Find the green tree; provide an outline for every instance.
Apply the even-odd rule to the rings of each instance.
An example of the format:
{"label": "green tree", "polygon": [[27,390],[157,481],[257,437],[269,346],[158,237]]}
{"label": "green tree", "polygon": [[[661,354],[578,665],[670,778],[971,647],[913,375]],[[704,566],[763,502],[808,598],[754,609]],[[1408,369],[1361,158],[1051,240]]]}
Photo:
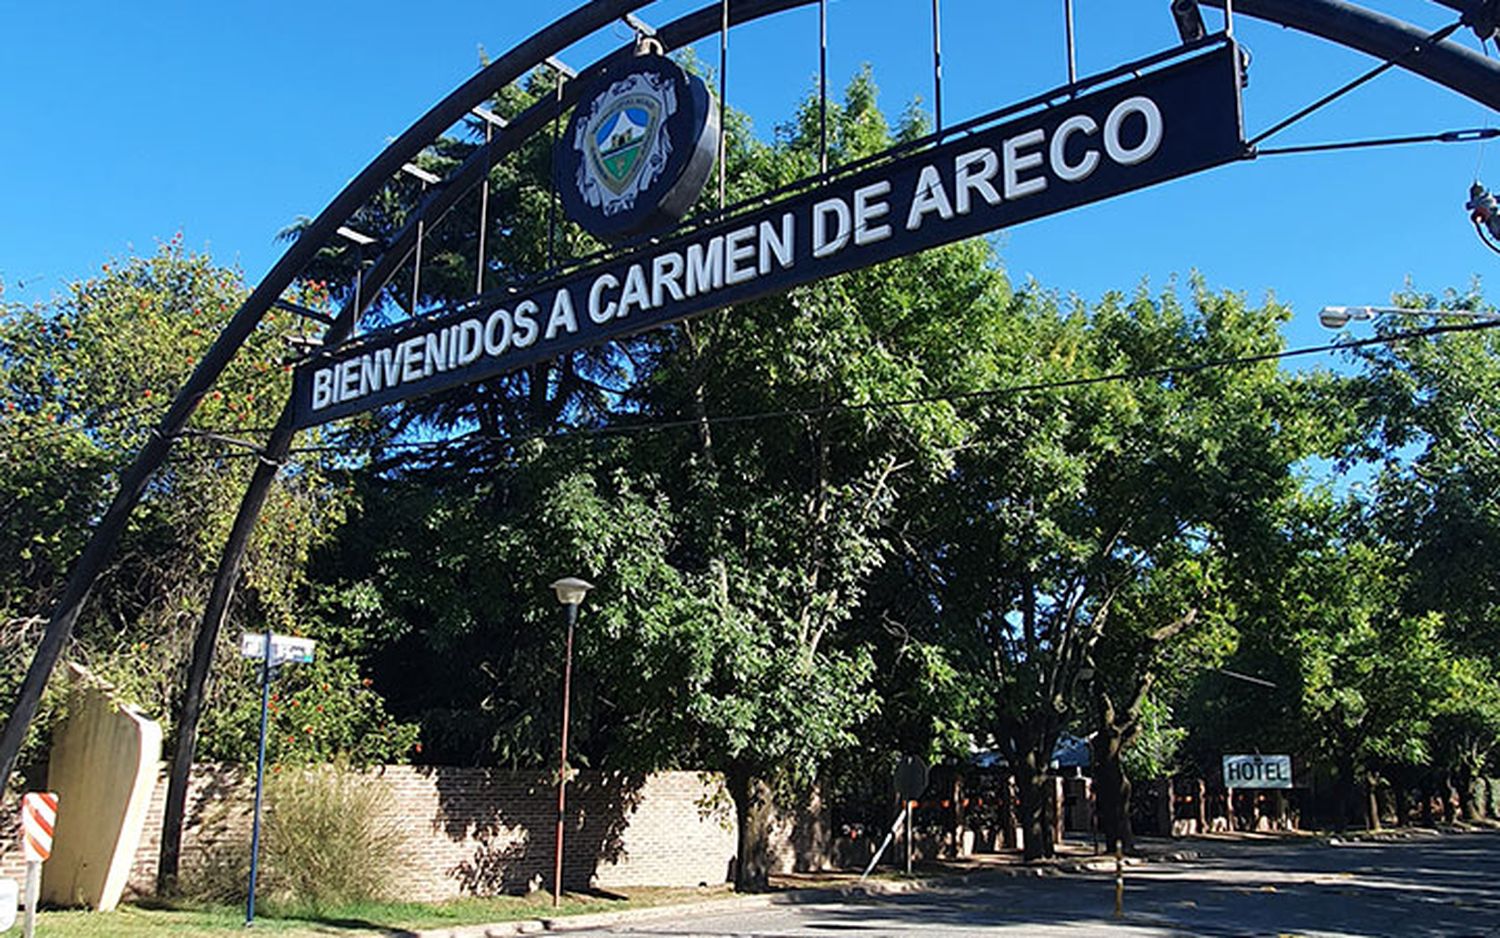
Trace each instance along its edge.
{"label": "green tree", "polygon": [[[1233,296],[1213,296],[1195,283],[1191,305],[1183,305],[1172,291],[1155,300],[1142,290],[1130,299],[1109,295],[1093,310],[1059,310],[1055,297],[1034,293],[1013,303],[1014,339],[1001,353],[1015,382],[1053,388],[989,402],[938,499],[946,509],[927,555],[940,572],[941,613],[952,640],[976,669],[971,680],[989,695],[990,730],[1019,778],[1028,858],[1050,854],[1046,771],[1059,733],[1086,713],[1083,676],[1105,662],[1115,671],[1094,683],[1105,734],[1101,754],[1112,799],[1124,804],[1122,751],[1135,730],[1154,668],[1154,649],[1200,617],[1216,550],[1259,521],[1265,502],[1295,483],[1290,466],[1302,455],[1296,392],[1270,361],[1249,367],[1158,370],[1170,365],[1269,353],[1282,347],[1277,327],[1286,314],[1274,305],[1255,311]],[[1114,633],[1109,661],[1096,660],[1102,638]]]}
{"label": "green tree", "polygon": [[[20,560],[0,570],[0,609],[8,651],[0,696],[13,695],[26,662],[28,646],[93,523],[112,495],[115,478],[245,293],[239,274],[185,250],[176,237],[151,256],[112,262],[47,305],[0,307],[0,550]],[[275,418],[285,383],[287,339],[304,331],[302,321],[274,312],[200,407],[196,432],[178,443],[178,454],[155,479],[134,516],[112,568],[95,589],[67,654],[110,680],[153,715],[170,722],[179,678],[220,546],[230,524],[252,453],[234,441],[252,442]],[[343,512],[344,490],[317,461],[287,466],[281,491],[270,502],[246,566],[247,595],[233,614],[242,627],[259,630],[267,620],[281,631],[300,631],[298,611],[308,553]],[[255,711],[252,682],[219,682],[213,704],[228,725]],[[211,734],[204,751],[213,758],[246,758],[254,751],[236,732]],[[48,719],[35,721],[28,758],[39,759]],[[236,635],[221,650],[221,664],[237,668]],[[314,305],[324,299],[311,287],[301,299]]]}

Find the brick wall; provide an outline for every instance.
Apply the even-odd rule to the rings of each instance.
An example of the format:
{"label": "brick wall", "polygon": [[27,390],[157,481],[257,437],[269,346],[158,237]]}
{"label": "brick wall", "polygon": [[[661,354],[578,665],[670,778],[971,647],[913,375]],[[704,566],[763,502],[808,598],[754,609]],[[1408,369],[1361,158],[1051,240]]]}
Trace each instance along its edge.
{"label": "brick wall", "polygon": [[[371,784],[387,784],[392,794],[390,820],[405,831],[405,868],[400,877],[402,895],[416,900],[437,900],[464,895],[519,891],[537,883],[550,887],[555,832],[556,790],[545,775],[469,768],[388,765],[368,772]],[[569,824],[565,831],[565,882],[570,888],[713,884],[725,882],[736,847],[732,805],[718,777],[695,772],[667,772],[637,777],[581,771],[568,787]],[[209,855],[217,845],[247,841],[254,771],[212,764],[196,766],[190,787],[183,850],[184,872]],[[782,812],[773,849],[777,867],[783,870],[821,868],[827,855],[827,816],[816,797]],[[166,784],[157,786],[130,879],[130,890],[143,895],[153,891]],[[14,832],[16,812],[7,807],[0,830],[0,876],[24,871]]]}

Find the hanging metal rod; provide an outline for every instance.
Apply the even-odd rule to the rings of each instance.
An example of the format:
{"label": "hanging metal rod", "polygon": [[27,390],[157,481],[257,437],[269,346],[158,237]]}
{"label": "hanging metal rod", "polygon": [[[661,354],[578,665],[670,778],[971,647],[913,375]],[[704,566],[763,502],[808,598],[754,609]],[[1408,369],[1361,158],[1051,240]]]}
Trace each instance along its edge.
{"label": "hanging metal rod", "polygon": [[336,319],[333,315],[321,312],[299,304],[283,299],[277,299],[274,303],[275,308],[328,325],[332,325]]}

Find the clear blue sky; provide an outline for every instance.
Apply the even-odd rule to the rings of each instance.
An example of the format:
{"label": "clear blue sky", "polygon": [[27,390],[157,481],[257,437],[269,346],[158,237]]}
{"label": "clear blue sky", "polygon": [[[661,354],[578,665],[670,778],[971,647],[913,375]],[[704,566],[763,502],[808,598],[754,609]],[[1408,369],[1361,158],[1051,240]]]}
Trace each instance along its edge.
{"label": "clear blue sky", "polygon": [[[280,253],[274,234],[299,215],[313,215],[394,136],[478,67],[480,47],[497,55],[577,4],[569,0],[440,3],[338,2],[20,2],[0,0],[0,161],[0,271],[10,299],[41,300],[100,263],[183,232],[189,245],[241,266],[253,283]],[[1086,297],[1199,269],[1213,287],[1243,291],[1254,301],[1273,291],[1298,311],[1288,335],[1295,345],[1325,341],[1315,314],[1323,304],[1383,303],[1409,278],[1424,291],[1464,285],[1500,262],[1478,242],[1462,208],[1474,174],[1500,189],[1499,140],[1488,145],[1428,145],[1336,155],[1281,157],[1232,166],[1014,228],[997,239],[1011,274]],[[955,122],[1064,82],[1063,0],[944,0],[945,117]],[[895,116],[916,96],[931,100],[929,0],[832,0],[830,76],[836,90],[866,61],[873,66],[886,111]],[[1478,104],[1403,72],[1392,72],[1268,143],[1322,142],[1483,126],[1496,118]],[[735,31],[731,45],[730,104],[749,112],[765,136],[814,85],[817,66],[816,12],[812,7]],[[1255,55],[1245,104],[1252,134],[1375,64],[1363,55],[1242,16],[1238,34]],[[1177,44],[1166,0],[1076,0],[1078,65],[1083,75]],[[1434,30],[1452,19],[1451,10],[1420,0],[1364,0],[1368,5]],[[662,0],[642,13],[662,23],[704,0]],[[605,51],[609,42],[597,40],[564,55],[578,65]],[[718,62],[712,40],[699,51],[705,61]]]}

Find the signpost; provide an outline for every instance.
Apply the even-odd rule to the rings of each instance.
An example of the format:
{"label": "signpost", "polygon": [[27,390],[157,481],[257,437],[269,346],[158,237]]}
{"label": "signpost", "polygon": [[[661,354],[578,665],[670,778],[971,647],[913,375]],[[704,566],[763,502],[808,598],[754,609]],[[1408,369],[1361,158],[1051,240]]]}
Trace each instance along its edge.
{"label": "signpost", "polygon": [[257,877],[268,719],[270,686],[281,665],[288,663],[312,663],[316,642],[310,639],[273,634],[269,627],[264,634],[246,633],[241,636],[241,656],[262,661],[262,698],[254,806],[253,811],[251,857],[245,923],[247,927],[253,925]]}
{"label": "signpost", "polygon": [[32,938],[40,890],[41,864],[50,857],[58,807],[58,795],[48,792],[32,792],[24,795],[22,801],[22,840],[23,856],[26,861],[24,938]]}
{"label": "signpost", "polygon": [[905,827],[906,867],[907,874],[911,874],[913,855],[912,806],[927,787],[929,771],[929,767],[925,761],[910,755],[902,756],[894,775],[895,786],[902,803]]}

